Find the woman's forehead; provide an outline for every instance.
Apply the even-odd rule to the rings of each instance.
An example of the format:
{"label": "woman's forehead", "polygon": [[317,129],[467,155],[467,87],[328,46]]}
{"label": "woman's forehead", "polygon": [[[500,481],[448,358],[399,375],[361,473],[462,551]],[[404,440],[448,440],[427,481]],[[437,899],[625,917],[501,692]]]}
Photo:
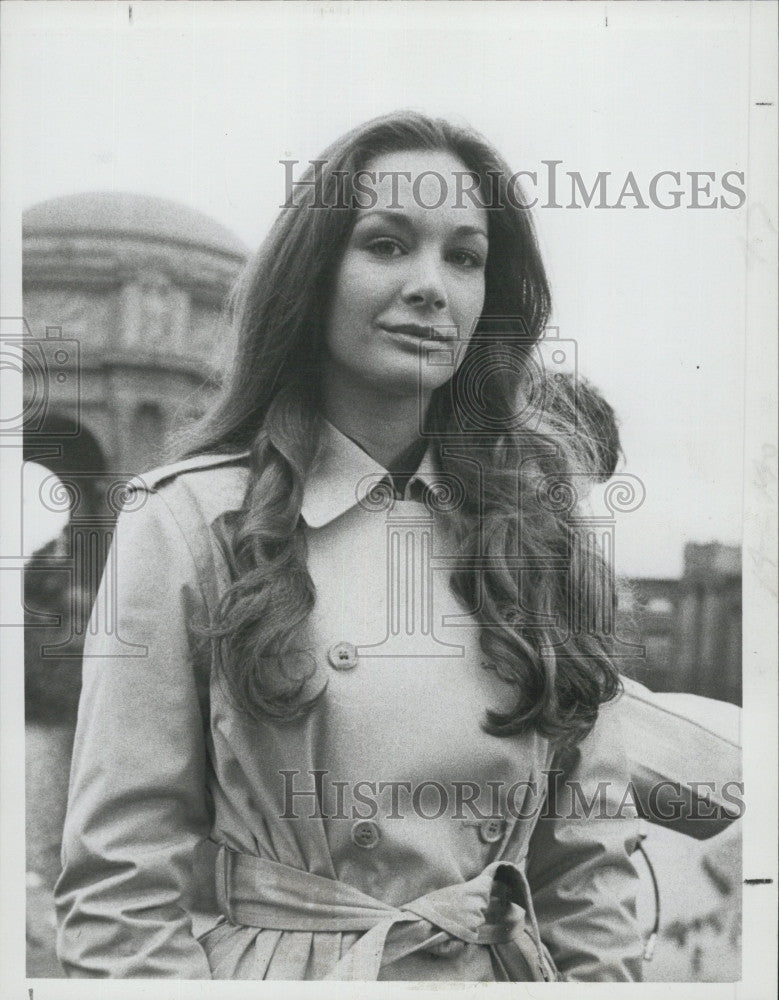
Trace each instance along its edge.
{"label": "woman's forehead", "polygon": [[356,179],[359,187],[365,194],[359,201],[358,214],[365,212],[368,208],[391,211],[412,216],[434,212],[440,215],[452,215],[459,225],[477,227],[487,230],[487,215],[477,190],[478,176],[452,153],[444,150],[402,150],[379,155],[368,161]]}

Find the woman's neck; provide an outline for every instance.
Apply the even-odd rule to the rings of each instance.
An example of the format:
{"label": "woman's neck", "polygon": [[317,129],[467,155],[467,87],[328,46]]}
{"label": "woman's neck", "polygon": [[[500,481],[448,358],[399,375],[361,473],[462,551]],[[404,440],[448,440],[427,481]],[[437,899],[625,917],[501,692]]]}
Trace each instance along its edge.
{"label": "woman's neck", "polygon": [[334,388],[332,384],[323,386],[323,409],[325,418],[344,434],[356,442],[375,460],[386,469],[391,469],[400,457],[414,448],[421,438],[420,418],[425,412],[416,396],[390,396],[364,393],[345,385],[339,380],[338,388]]}

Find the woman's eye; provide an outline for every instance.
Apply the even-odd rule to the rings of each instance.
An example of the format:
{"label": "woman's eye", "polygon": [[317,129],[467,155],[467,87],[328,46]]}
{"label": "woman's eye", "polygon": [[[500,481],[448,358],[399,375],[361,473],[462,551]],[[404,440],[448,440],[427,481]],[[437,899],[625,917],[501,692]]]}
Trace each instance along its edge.
{"label": "woman's eye", "polygon": [[467,250],[453,250],[449,256],[453,263],[460,267],[478,269],[484,267],[484,260],[480,254]]}
{"label": "woman's eye", "polygon": [[386,238],[380,238],[370,242],[368,248],[372,253],[379,257],[388,258],[400,255],[403,251],[402,245],[394,239]]}

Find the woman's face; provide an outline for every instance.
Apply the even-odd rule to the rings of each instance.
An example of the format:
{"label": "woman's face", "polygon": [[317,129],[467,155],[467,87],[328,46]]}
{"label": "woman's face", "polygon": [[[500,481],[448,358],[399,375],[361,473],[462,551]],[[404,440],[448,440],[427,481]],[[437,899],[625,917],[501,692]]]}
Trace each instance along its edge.
{"label": "woman's face", "polygon": [[[377,195],[375,206],[356,209],[357,220],[338,269],[326,327],[326,379],[340,379],[343,386],[393,396],[420,396],[424,399],[453,375],[452,357],[461,359],[465,350],[455,348],[468,342],[483,308],[488,240],[486,211],[461,193],[470,186],[464,163],[448,152],[402,151],[376,157],[365,168],[375,174],[376,182],[366,182]],[[436,349],[431,363],[427,363],[430,348]]]}

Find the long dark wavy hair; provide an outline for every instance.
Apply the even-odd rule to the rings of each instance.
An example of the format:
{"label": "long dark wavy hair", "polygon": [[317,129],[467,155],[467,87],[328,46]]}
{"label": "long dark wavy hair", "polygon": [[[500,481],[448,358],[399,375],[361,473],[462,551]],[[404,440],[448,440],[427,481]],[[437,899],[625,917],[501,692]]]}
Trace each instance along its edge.
{"label": "long dark wavy hair", "polygon": [[[506,713],[488,710],[482,727],[499,737],[535,730],[556,741],[577,742],[592,728],[600,704],[619,692],[618,673],[609,654],[614,597],[611,574],[586,531],[577,526],[574,487],[584,477],[606,477],[612,469],[602,437],[576,406],[576,383],[544,375],[535,347],[550,316],[550,293],[531,218],[511,184],[511,169],[475,131],[413,112],[399,112],[367,122],[336,141],[320,157],[320,186],[299,186],[240,280],[230,305],[237,341],[233,367],[213,408],[194,433],[188,455],[250,450],[250,477],[242,508],[233,526],[232,552],[235,574],[210,630],[220,649],[219,669],[236,706],[252,715],[291,719],[309,710],[302,691],[314,668],[300,635],[317,597],[308,569],[305,527],[301,515],[305,479],[316,452],[320,423],[320,371],[331,290],[355,220],[355,208],[314,208],[315,201],[329,205],[352,205],[351,179],[377,156],[396,151],[447,151],[472,172],[489,210],[484,310],[454,378],[434,393],[426,424],[442,470],[462,485],[462,503],[446,515],[460,552],[489,568],[457,569],[450,578],[454,593],[480,624],[481,646],[489,665],[514,686],[516,704]],[[314,180],[313,166],[300,180]]]}

